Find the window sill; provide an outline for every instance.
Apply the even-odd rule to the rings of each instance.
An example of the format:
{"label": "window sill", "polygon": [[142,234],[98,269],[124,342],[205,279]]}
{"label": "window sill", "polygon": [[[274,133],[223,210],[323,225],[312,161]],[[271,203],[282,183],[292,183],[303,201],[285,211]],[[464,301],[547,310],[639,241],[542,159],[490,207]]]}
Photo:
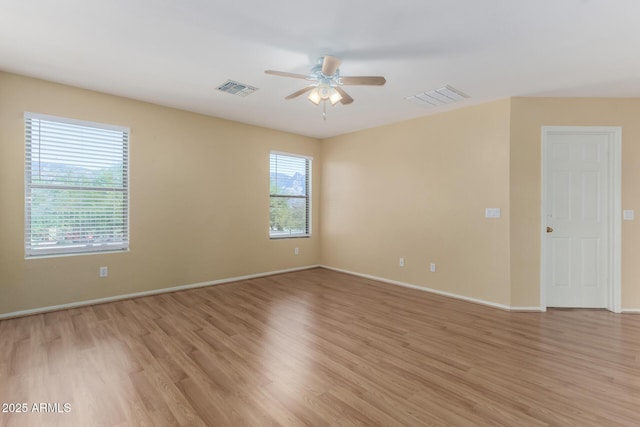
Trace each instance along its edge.
{"label": "window sill", "polygon": [[117,249],[97,251],[76,252],[68,253],[47,253],[35,255],[26,255],[24,259],[28,261],[29,260],[33,260],[50,258],[71,257],[75,256],[98,255],[104,255],[118,253],[124,253],[129,252],[129,248],[124,249]]}
{"label": "window sill", "polygon": [[293,239],[305,238],[309,238],[312,236],[310,235],[283,235],[281,236],[269,236],[270,240]]}

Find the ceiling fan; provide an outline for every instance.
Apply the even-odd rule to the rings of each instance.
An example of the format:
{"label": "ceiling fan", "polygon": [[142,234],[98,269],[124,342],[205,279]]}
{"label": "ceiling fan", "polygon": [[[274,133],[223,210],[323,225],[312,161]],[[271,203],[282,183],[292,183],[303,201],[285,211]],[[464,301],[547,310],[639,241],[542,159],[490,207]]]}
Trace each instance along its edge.
{"label": "ceiling fan", "polygon": [[318,63],[311,69],[310,75],[306,75],[272,70],[266,70],[265,74],[287,77],[297,78],[307,80],[314,83],[285,97],[285,99],[292,99],[309,92],[308,99],[316,105],[323,101],[328,101],[333,105],[339,102],[345,105],[349,104],[353,102],[353,98],[340,87],[346,85],[367,85],[380,86],[386,84],[386,79],[381,76],[341,76],[339,68],[341,61],[339,58],[327,55],[318,59]]}

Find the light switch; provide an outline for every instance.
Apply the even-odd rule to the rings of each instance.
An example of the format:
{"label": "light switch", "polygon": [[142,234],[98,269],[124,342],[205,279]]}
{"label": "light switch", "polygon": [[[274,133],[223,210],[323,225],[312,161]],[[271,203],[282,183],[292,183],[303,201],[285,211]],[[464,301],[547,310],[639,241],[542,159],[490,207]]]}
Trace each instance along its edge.
{"label": "light switch", "polygon": [[485,218],[500,218],[501,214],[501,209],[499,208],[486,208],[485,211]]}
{"label": "light switch", "polygon": [[623,213],[623,219],[626,220],[634,220],[634,210],[624,210]]}

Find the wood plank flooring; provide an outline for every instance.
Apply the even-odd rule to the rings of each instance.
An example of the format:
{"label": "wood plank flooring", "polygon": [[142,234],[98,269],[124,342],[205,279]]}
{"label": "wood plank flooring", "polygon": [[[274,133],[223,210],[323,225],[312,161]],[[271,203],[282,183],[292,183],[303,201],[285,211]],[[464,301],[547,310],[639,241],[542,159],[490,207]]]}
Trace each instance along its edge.
{"label": "wood plank flooring", "polygon": [[[128,425],[263,426],[377,426],[485,426],[640,426],[640,316],[615,314],[599,310],[551,310],[546,313],[512,313],[322,269],[315,269],[241,282],[0,321],[0,403],[28,403],[28,413],[0,413],[1,426],[124,426]],[[34,403],[52,403],[51,412],[31,412]],[[64,412],[64,403],[70,404],[70,412]]]}

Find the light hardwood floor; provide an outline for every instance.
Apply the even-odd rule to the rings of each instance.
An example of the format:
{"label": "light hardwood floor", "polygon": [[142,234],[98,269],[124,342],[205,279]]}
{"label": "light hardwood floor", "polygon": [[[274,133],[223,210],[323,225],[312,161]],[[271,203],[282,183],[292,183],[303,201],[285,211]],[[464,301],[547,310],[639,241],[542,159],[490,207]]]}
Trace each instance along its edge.
{"label": "light hardwood floor", "polygon": [[468,426],[498,425],[519,426],[640,426],[640,316],[618,315],[599,310],[551,310],[546,313],[512,313],[321,269],[315,269],[223,285],[0,321],[0,402],[9,403],[47,403],[71,404],[70,413],[0,413],[1,426],[188,425],[227,426],[441,425]]}

